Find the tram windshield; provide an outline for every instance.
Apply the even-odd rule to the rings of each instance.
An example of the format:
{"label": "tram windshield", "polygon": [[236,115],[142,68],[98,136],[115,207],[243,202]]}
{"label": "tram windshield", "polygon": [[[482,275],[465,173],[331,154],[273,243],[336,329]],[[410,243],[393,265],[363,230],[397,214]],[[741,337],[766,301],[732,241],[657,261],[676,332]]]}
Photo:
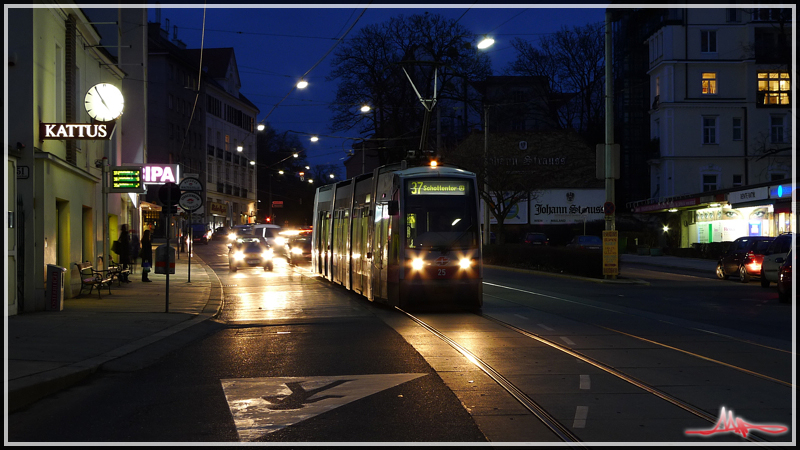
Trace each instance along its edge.
{"label": "tram windshield", "polygon": [[474,187],[471,179],[415,179],[406,181],[405,200],[405,210],[406,244],[408,248],[420,249],[425,248],[444,249],[474,247],[478,246],[479,230]]}

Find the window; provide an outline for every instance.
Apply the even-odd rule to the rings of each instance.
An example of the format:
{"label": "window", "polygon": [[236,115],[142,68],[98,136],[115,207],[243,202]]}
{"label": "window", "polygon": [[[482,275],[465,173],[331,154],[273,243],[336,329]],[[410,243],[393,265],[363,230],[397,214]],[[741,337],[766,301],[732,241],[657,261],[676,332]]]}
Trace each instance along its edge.
{"label": "window", "polygon": [[735,187],[742,186],[743,184],[743,176],[740,174],[734,174],[733,177],[732,182],[732,186]]}
{"label": "window", "polygon": [[783,180],[786,178],[786,174],[782,173],[770,173],[770,181],[776,181]]}
{"label": "window", "polygon": [[743,139],[742,122],[742,118],[733,118],[733,128],[732,139],[735,141],[739,141]]}
{"label": "window", "polygon": [[772,115],[770,118],[770,143],[786,143],[785,130],[784,123],[785,117],[784,115]]}
{"label": "window", "polygon": [[702,119],[703,139],[703,144],[717,144],[717,117],[704,116]]}
{"label": "window", "polygon": [[716,31],[704,30],[700,32],[701,34],[701,53],[717,53],[716,36]]}
{"label": "window", "polygon": [[714,174],[702,174],[703,188],[703,192],[705,192],[717,190],[717,183],[718,175]]}
{"label": "window", "polygon": [[703,95],[713,95],[717,94],[716,73],[712,72],[703,72],[702,75],[702,79],[701,83]]}
{"label": "window", "polygon": [[758,72],[758,82],[759,104],[768,105],[790,105],[790,87],[791,83],[789,73],[787,72]]}
{"label": "window", "polygon": [[726,10],[726,22],[731,23],[739,22],[738,21],[738,13],[737,9],[733,8],[729,8],[727,9]]}

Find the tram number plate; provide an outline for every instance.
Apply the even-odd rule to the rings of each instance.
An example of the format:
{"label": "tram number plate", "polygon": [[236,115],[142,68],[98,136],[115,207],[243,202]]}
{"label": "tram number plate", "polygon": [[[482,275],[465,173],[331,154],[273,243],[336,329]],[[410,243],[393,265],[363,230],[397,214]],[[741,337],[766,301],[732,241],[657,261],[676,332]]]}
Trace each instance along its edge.
{"label": "tram number plate", "polygon": [[452,278],[455,273],[458,270],[454,267],[431,267],[429,273],[431,277],[441,279]]}

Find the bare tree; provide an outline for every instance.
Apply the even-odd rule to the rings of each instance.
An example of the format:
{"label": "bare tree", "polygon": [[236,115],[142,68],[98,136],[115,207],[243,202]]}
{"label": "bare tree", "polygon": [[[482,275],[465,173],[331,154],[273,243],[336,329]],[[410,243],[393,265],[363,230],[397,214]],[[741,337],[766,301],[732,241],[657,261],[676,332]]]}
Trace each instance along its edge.
{"label": "bare tree", "polygon": [[586,26],[569,28],[563,27],[560,31],[542,38],[538,47],[527,41],[518,38],[513,41],[512,45],[518,52],[517,58],[505,69],[508,74],[546,77],[550,82],[547,100],[553,110],[557,111],[559,126],[563,129],[575,129],[590,142],[602,142],[604,119],[603,89],[604,85],[604,30],[602,24],[587,24]]}
{"label": "bare tree", "polygon": [[[426,14],[407,17],[401,15],[382,23],[365,27],[345,45],[339,47],[332,62],[334,69],[328,79],[339,81],[335,103],[331,108],[334,113],[332,131],[344,131],[356,128],[362,135],[385,139],[395,139],[395,143],[385,142],[386,150],[381,152],[381,163],[395,162],[406,157],[406,150],[418,148],[425,113],[413,86],[426,98],[432,97],[435,67],[440,69],[437,74],[439,103],[451,100],[465,101],[465,80],[485,79],[491,71],[488,56],[479,53],[470,45],[474,35],[455,21],[435,14]],[[357,108],[366,103],[373,107],[374,111],[368,114],[359,113]],[[477,98],[467,99],[473,108],[477,105]]]}

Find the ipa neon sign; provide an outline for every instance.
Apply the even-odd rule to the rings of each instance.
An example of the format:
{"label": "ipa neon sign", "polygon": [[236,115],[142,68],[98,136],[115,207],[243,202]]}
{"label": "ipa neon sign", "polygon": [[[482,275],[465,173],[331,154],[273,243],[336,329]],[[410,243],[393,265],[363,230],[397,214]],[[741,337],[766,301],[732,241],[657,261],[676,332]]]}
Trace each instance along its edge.
{"label": "ipa neon sign", "polygon": [[179,178],[179,165],[144,165],[142,169],[142,177],[144,184],[155,184],[176,183]]}

